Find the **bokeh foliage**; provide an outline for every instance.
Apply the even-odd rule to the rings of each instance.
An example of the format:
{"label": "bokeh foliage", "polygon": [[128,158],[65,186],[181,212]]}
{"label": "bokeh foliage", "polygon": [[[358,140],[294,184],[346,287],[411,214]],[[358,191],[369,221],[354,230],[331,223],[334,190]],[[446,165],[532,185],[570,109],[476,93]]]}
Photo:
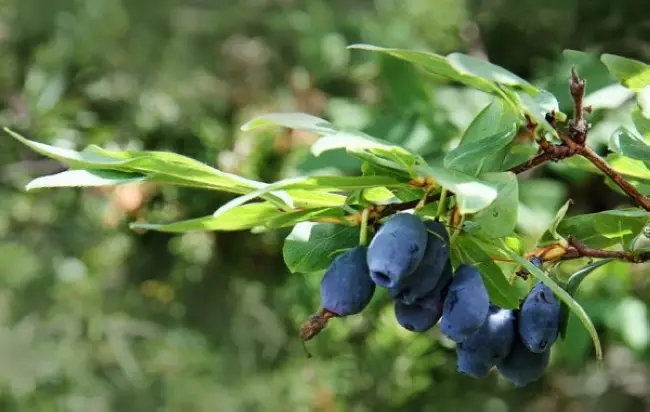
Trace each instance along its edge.
{"label": "bokeh foliage", "polygon": [[[495,377],[479,382],[455,373],[453,346],[441,336],[415,336],[396,327],[388,300],[376,299],[366,314],[335,323],[309,345],[315,358],[306,359],[296,336],[297,326],[317,307],[319,278],[288,273],[280,253],[286,231],[252,234],[246,232],[173,234],[130,231],[129,221],[166,221],[208,215],[231,197],[205,191],[150,185],[128,185],[109,190],[22,191],[31,178],[61,170],[60,164],[43,159],[6,136],[0,139],[0,326],[0,411],[102,411],[469,410],[642,410],[650,408],[650,343],[648,266],[607,265],[584,281],[578,298],[599,328],[605,347],[605,366],[596,370],[589,338],[579,325],[570,325],[567,339],[554,352],[553,367],[542,382],[518,392]],[[592,142],[605,145],[617,125],[629,123],[630,98],[619,90],[595,56],[559,52],[563,49],[598,50],[649,60],[641,2],[567,1],[541,4],[532,1],[472,2],[422,0],[231,2],[76,0],[8,0],[0,3],[0,89],[5,97],[0,115],[2,123],[46,143],[78,148],[94,143],[109,148],[171,150],[253,179],[270,181],[328,167],[346,174],[359,165],[335,152],[315,159],[307,154],[313,135],[265,130],[243,133],[238,128],[253,116],[272,111],[305,111],[407,146],[433,162],[459,139],[463,130],[488,101],[483,94],[442,84],[436,87],[407,65],[395,59],[345,49],[344,45],[360,42],[446,53],[461,50],[482,54],[559,95],[561,110],[571,110],[565,80],[572,63],[587,80],[594,106]],[[595,212],[625,203],[624,197],[593,195],[605,189],[601,180],[573,165],[557,164],[536,171],[520,182],[520,230],[536,236],[570,196],[573,213]]]}

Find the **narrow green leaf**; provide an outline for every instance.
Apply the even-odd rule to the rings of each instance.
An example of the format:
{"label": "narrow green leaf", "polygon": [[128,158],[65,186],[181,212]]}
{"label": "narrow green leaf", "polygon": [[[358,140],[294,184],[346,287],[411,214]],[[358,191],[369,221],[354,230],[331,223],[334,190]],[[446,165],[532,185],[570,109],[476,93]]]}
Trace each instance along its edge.
{"label": "narrow green leaf", "polygon": [[509,309],[515,309],[519,307],[519,292],[508,280],[499,266],[491,260],[489,255],[481,244],[470,236],[462,235],[457,238],[454,253],[458,254],[456,259],[458,263],[468,263],[474,265],[479,271],[485,283],[491,302],[501,307]]}
{"label": "narrow green leaf", "polygon": [[342,224],[346,224],[345,215],[345,211],[341,208],[334,208],[324,207],[322,208],[317,208],[281,214],[281,215],[272,218],[265,223],[265,226],[272,229],[291,226],[301,222],[310,221],[327,218],[340,220]]}
{"label": "narrow green leaf", "polygon": [[323,119],[308,114],[295,112],[293,113],[271,113],[262,115],[251,120],[241,126],[241,131],[249,131],[258,128],[273,126],[280,126],[307,131],[316,134],[326,134],[335,133],[339,130],[333,124]]}
{"label": "narrow green leaf", "polygon": [[642,62],[635,60],[611,54],[601,54],[601,60],[607,67],[610,72],[622,83],[629,88],[636,91],[640,90],[646,86],[650,85],[650,66]]}
{"label": "narrow green leaf", "polygon": [[492,82],[512,87],[519,87],[529,94],[534,95],[538,93],[538,89],[525,80],[511,72],[501,67],[481,59],[461,53],[452,53],[447,55],[447,59],[454,68],[459,72],[465,75],[479,77]]}
{"label": "narrow green leaf", "polygon": [[155,230],[154,231],[178,233],[200,231],[235,231],[248,229],[265,224],[266,222],[275,217],[282,216],[285,212],[278,210],[276,206],[267,202],[247,204],[231,210],[217,217],[211,216],[164,224],[144,223],[133,223],[129,226],[133,229]]}
{"label": "narrow green leaf", "polygon": [[497,198],[488,206],[472,217],[472,221],[478,224],[479,228],[478,232],[484,236],[491,238],[500,238],[512,234],[516,226],[517,221],[519,200],[518,181],[516,175],[510,172],[505,172],[501,173],[495,173],[483,174],[479,177],[484,181],[494,184],[497,191]]}
{"label": "narrow green leaf", "polygon": [[418,167],[417,169],[420,175],[426,177],[432,177],[443,187],[452,192],[456,195],[456,200],[459,212],[464,215],[476,213],[490,205],[497,198],[497,191],[493,185],[485,182],[480,179],[454,170],[446,169],[439,167],[428,166],[426,167]]}
{"label": "narrow green leaf", "polygon": [[388,168],[410,172],[409,168],[415,164],[424,164],[422,157],[403,148],[373,137],[360,131],[344,130],[339,128],[323,119],[301,113],[270,113],[252,120],[244,125],[241,129],[249,130],[260,127],[279,126],[308,131],[321,136],[311,147],[311,153],[316,157],[333,150],[344,149],[362,160],[366,160]]}
{"label": "narrow green leaf", "polygon": [[26,185],[26,190],[32,190],[40,188],[65,187],[92,187],[109,186],[143,181],[147,178],[140,174],[108,170],[95,170],[91,171],[81,170],[69,170],[55,174],[41,177],[33,180]]}
{"label": "narrow green leaf", "polygon": [[311,189],[290,189],[285,191],[287,195],[291,197],[296,207],[316,208],[321,207],[335,207],[345,205],[346,196],[325,191],[319,191]]}
{"label": "narrow green leaf", "polygon": [[499,89],[494,83],[478,76],[462,73],[452,65],[446,57],[433,53],[428,52],[388,48],[364,44],[356,44],[348,46],[348,48],[362,50],[380,52],[408,62],[430,74],[448,81],[453,81],[462,83],[466,85],[486,92],[499,94]]}
{"label": "narrow green leaf", "polygon": [[359,229],[335,224],[323,223],[302,222],[295,225],[292,231],[285,240],[283,251],[284,262],[292,273],[310,273],[320,271],[327,268],[338,252],[357,246],[359,237]]}
{"label": "narrow green leaf", "polygon": [[40,154],[77,168],[92,169],[109,169],[111,165],[119,164],[125,161],[119,158],[99,156],[92,153],[74,151],[69,149],[61,148],[33,141],[25,138],[19,134],[5,127],[4,131],[17,140],[30,148]]}
{"label": "narrow green leaf", "polygon": [[[581,282],[591,273],[596,269],[612,261],[614,259],[608,258],[593,262],[592,262],[584,266],[572,275],[569,279],[565,288],[567,292],[570,296],[574,297]],[[565,339],[570,313],[569,309],[565,302],[561,302],[561,307],[560,336]]]}
{"label": "narrow green leaf", "polygon": [[557,241],[565,239],[558,233],[557,229],[559,225],[564,219],[569,208],[572,202],[571,200],[567,200],[561,208],[559,209],[549,227],[546,232],[555,240]]}
{"label": "narrow green leaf", "polygon": [[[154,151],[113,152],[92,145],[79,152],[72,150],[59,148],[45,144],[32,141],[6,128],[5,131],[17,140],[43,155],[69,165],[74,169],[97,170],[112,170],[146,175],[147,181],[178,184],[186,186],[219,190],[233,193],[244,194],[266,186],[266,184],[247,179],[237,175],[226,173],[195,160],[175,153]],[[290,206],[291,200],[285,193],[268,193],[264,197],[282,207]]]}
{"label": "narrow green leaf", "polygon": [[502,241],[502,252],[504,256],[516,261],[526,269],[536,278],[542,282],[552,290],[568,307],[582,323],[592,339],[596,353],[597,360],[602,362],[602,347],[596,329],[588,315],[580,304],[574,300],[572,296],[570,295],[552,279],[545,273],[533,264],[510,249]]}
{"label": "narrow green leaf", "polygon": [[572,275],[568,280],[566,290],[571,296],[575,296],[575,295],[580,284],[586,277],[596,269],[614,260],[615,259],[610,258],[606,258],[588,264],[584,266],[579,270]]}
{"label": "narrow green leaf", "polygon": [[391,177],[387,176],[360,176],[356,177],[338,176],[313,176],[309,177],[297,177],[283,180],[270,184],[265,187],[236,198],[220,207],[213,215],[218,216],[238,206],[246,203],[258,197],[260,197],[270,192],[274,192],[280,189],[305,189],[322,190],[326,189],[339,190],[349,190],[363,188],[371,188],[377,186],[386,186],[391,187],[408,186],[408,183],[402,183]]}

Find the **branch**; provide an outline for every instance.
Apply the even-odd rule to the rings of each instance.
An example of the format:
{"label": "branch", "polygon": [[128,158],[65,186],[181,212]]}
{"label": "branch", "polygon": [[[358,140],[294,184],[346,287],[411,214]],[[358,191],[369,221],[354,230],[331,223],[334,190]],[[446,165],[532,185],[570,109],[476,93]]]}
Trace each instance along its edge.
{"label": "branch", "polygon": [[650,261],[650,252],[641,252],[637,254],[621,251],[613,251],[591,248],[572,236],[568,237],[569,246],[566,253],[561,258],[561,260],[566,260],[584,257],[601,258],[613,258],[634,263],[638,263]]}
{"label": "branch", "polygon": [[[527,161],[512,168],[508,169],[508,171],[519,174],[536,167],[549,161],[557,162],[558,161],[574,155],[577,152],[565,145],[549,145],[547,151],[543,151]],[[544,142],[549,143],[544,140]]]}
{"label": "branch", "polygon": [[585,145],[580,148],[579,153],[580,155],[588,160],[599,169],[613,181],[630,197],[637,203],[637,205],[650,212],[650,198],[641,193],[631,184],[623,178],[624,177],[610,167],[607,162],[589,147]]}
{"label": "branch", "polygon": [[[541,152],[534,157],[523,163],[510,169],[513,173],[520,173],[550,161],[558,161],[576,155],[584,157],[608,177],[640,207],[650,212],[650,197],[643,195],[617,172],[601,157],[586,144],[589,126],[584,117],[584,112],[591,112],[591,107],[584,107],[584,100],[586,81],[578,76],[574,68],[572,68],[569,83],[569,89],[574,105],[573,117],[568,123],[568,133],[558,131],[558,135],[563,144],[551,145],[543,138],[538,141]],[[546,118],[555,126],[554,117],[552,113]],[[531,129],[530,118],[527,118],[529,131]]]}

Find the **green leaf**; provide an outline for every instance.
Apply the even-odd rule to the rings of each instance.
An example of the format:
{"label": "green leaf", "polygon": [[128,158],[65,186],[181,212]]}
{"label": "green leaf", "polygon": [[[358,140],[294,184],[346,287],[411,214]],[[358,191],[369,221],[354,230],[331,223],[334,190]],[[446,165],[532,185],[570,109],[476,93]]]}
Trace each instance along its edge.
{"label": "green leaf", "polygon": [[232,209],[271,192],[281,189],[302,189],[323,190],[327,189],[336,190],[350,190],[364,188],[370,188],[378,186],[387,186],[391,187],[408,186],[408,183],[402,183],[391,177],[387,176],[360,176],[356,177],[338,176],[313,176],[309,177],[299,177],[282,180],[268,185],[265,187],[236,198],[220,207],[213,215],[218,216]]}
{"label": "green leaf", "polygon": [[642,139],[638,137],[623,127],[619,127],[612,135],[610,139],[609,146],[611,150],[630,158],[640,160],[646,162],[650,162],[650,146]]}
{"label": "green leaf", "polygon": [[456,259],[458,263],[468,263],[474,265],[480,272],[487,289],[491,302],[501,307],[509,309],[515,309],[519,307],[519,294],[517,289],[511,285],[499,266],[491,260],[489,255],[481,244],[470,236],[462,235],[457,238],[452,252],[458,255]]}
{"label": "green leaf", "polygon": [[551,236],[553,240],[560,241],[565,239],[558,233],[557,228],[564,218],[572,202],[571,200],[567,200],[563,206],[559,209],[546,232]]}
{"label": "green leaf", "polygon": [[[607,163],[617,172],[626,176],[642,179],[650,180],[650,170],[646,164],[642,161],[629,158],[617,153],[610,153],[606,158]],[[597,172],[602,174],[599,169]]]}
{"label": "green leaf", "polygon": [[638,91],[646,86],[650,85],[650,66],[642,62],[635,60],[611,54],[603,54],[601,57],[601,61],[606,65],[608,69],[619,81],[632,90]]}
{"label": "green leaf", "polygon": [[645,117],[646,119],[650,119],[650,85],[644,87],[639,91],[637,93],[637,105],[640,111],[641,115]]}
{"label": "green leaf", "polygon": [[466,130],[458,147],[447,154],[444,160],[445,167],[450,167],[468,174],[476,175],[482,172],[501,171],[504,160],[510,149],[510,144],[521,121],[519,113],[515,112],[510,104],[501,98],[496,98],[483,109],[475,118]]}
{"label": "green leaf", "polygon": [[359,237],[359,229],[335,224],[323,223],[302,222],[295,225],[292,231],[285,240],[283,250],[284,262],[292,273],[311,273],[326,269],[338,252],[357,246]]}
{"label": "green leaf", "polygon": [[514,111],[512,107],[508,102],[501,98],[494,98],[473,120],[468,127],[462,137],[460,145],[477,142],[484,140],[487,136],[491,136],[501,132],[507,131],[520,124],[522,120],[518,113]]}
{"label": "green leaf", "polygon": [[520,77],[501,67],[481,59],[461,53],[452,53],[447,56],[447,59],[454,68],[462,74],[470,76],[479,77],[492,82],[512,87],[518,87],[530,94],[534,95],[540,91],[528,82]]}
{"label": "green leaf", "polygon": [[456,198],[456,203],[458,207],[459,213],[463,215],[476,213],[490,205],[497,198],[497,191],[493,185],[482,181],[481,179],[467,175],[458,171],[430,166],[417,168],[419,174],[425,177],[433,177],[441,186],[454,193]]}
{"label": "green leaf", "polygon": [[263,225],[272,218],[284,215],[285,213],[281,211],[273,204],[267,202],[247,204],[231,210],[217,217],[211,216],[165,224],[145,223],[133,223],[129,226],[133,229],[155,230],[156,231],[178,233],[198,231],[234,231],[243,230]]}
{"label": "green leaf", "polygon": [[253,119],[241,126],[241,131],[248,131],[259,128],[274,126],[280,126],[307,131],[318,135],[325,134],[335,133],[339,130],[333,124],[323,119],[308,114],[292,112],[294,113],[271,113],[260,116]]}
{"label": "green leaf", "polygon": [[490,238],[499,238],[507,236],[513,233],[517,222],[519,200],[518,181],[516,175],[510,172],[504,172],[502,173],[492,173],[480,175],[480,178],[487,182],[494,184],[497,190],[498,195],[494,202],[482,210],[472,217],[472,221],[480,226],[479,233]]}
{"label": "green leaf", "polygon": [[516,134],[516,129],[513,125],[508,129],[486,137],[480,141],[465,143],[461,143],[458,147],[447,153],[444,159],[444,167],[457,170],[467,174],[475,176],[483,172],[487,172],[500,171],[505,157],[508,152],[509,146]]}
{"label": "green leaf", "polygon": [[292,198],[296,207],[316,208],[319,207],[331,207],[342,206],[345,202],[346,197],[343,195],[321,191],[298,189],[286,190],[286,194]]}
{"label": "green leaf", "polygon": [[425,163],[421,156],[411,152],[400,146],[394,145],[368,135],[360,131],[353,131],[341,129],[323,119],[301,113],[270,113],[252,120],[242,126],[242,130],[251,130],[258,127],[279,126],[308,131],[321,136],[311,147],[311,152],[314,156],[318,156],[329,151],[343,149],[359,158],[388,168],[406,172],[411,172],[412,165]]}
{"label": "green leaf", "polygon": [[[581,282],[591,273],[596,269],[612,261],[614,259],[608,258],[586,264],[571,276],[568,281],[565,289],[570,296],[574,297]],[[564,339],[566,333],[570,312],[566,303],[562,302],[561,307],[560,336]]]}
{"label": "green leaf", "polygon": [[92,187],[109,186],[143,181],[147,178],[141,174],[107,170],[95,170],[91,171],[81,170],[70,170],[47,176],[40,177],[33,180],[26,185],[26,190],[31,190],[41,188],[64,187]]}
{"label": "green leaf", "polygon": [[291,226],[304,221],[312,221],[320,219],[338,219],[342,224],[347,224],[345,217],[345,211],[341,208],[325,208],[317,208],[287,213],[284,213],[267,221],[264,225],[269,228],[273,229]]}
{"label": "green leaf", "polygon": [[510,249],[503,242],[502,251],[504,256],[516,261],[526,269],[536,278],[542,282],[552,290],[568,307],[582,323],[593,341],[598,361],[602,361],[602,347],[596,329],[588,315],[579,303],[545,273],[529,261]]}
{"label": "green leaf", "polygon": [[523,163],[527,161],[531,158],[538,153],[538,148],[536,144],[515,144],[511,146],[502,165],[501,170],[508,170]]}
{"label": "green leaf", "polygon": [[[93,145],[88,146],[80,152],[72,150],[59,148],[45,144],[32,141],[6,128],[4,130],[17,140],[41,154],[69,165],[74,169],[97,170],[114,170],[129,173],[145,174],[148,181],[175,184],[186,186],[219,190],[234,193],[244,194],[266,186],[265,184],[220,171],[198,161],[175,153],[154,151],[112,152]],[[291,206],[292,200],[284,193],[265,194],[265,198],[283,207]]]}
{"label": "green leaf", "polygon": [[348,46],[348,48],[362,50],[380,52],[407,61],[428,73],[444,80],[460,82],[466,85],[486,92],[499,94],[500,90],[493,82],[484,79],[478,76],[461,73],[458,69],[456,69],[446,57],[433,53],[382,47],[365,44],[356,44]]}
{"label": "green leaf", "polygon": [[635,126],[637,130],[644,138],[646,142],[650,141],[650,114],[647,116],[637,107],[632,110],[632,118]]}
{"label": "green leaf", "polygon": [[[628,244],[631,239],[642,230],[644,225],[650,221],[650,214],[643,210],[636,208],[611,210],[595,213],[579,215],[570,217],[563,220],[557,226],[557,233],[564,236],[572,235],[592,248],[607,248],[617,244]],[[542,244],[554,242],[554,238],[547,232],[540,241]]]}
{"label": "green leaf", "polygon": [[537,123],[538,127],[542,127],[545,131],[549,133],[557,139],[559,138],[555,129],[546,119],[546,114],[554,110],[557,112],[559,110],[559,106],[556,97],[547,91],[541,91],[538,95],[532,96],[522,92],[517,92],[505,91],[516,103],[522,110],[526,114],[532,118]]}

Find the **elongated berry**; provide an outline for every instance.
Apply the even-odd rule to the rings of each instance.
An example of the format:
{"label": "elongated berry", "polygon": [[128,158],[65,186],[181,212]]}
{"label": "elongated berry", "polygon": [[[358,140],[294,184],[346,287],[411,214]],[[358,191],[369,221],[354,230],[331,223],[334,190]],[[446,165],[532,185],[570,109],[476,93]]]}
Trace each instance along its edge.
{"label": "elongated berry", "polygon": [[487,291],[480,274],[476,268],[468,264],[458,266],[454,277],[448,289],[443,308],[443,315],[440,327],[442,332],[452,340],[458,343],[463,342],[482,326],[488,315],[490,302]]}
{"label": "elongated berry", "polygon": [[358,246],[339,255],[335,258],[327,270],[321,281],[321,300],[322,308],[339,316],[346,316],[359,313],[368,305],[375,291],[375,284],[370,277],[366,259],[367,248]]}
{"label": "elongated berry", "polygon": [[502,376],[511,382],[517,387],[523,387],[539,379],[550,362],[550,350],[540,353],[535,353],[530,351],[516,334],[515,339],[509,354],[502,362],[497,365],[497,369]]}
{"label": "elongated berry", "polygon": [[401,283],[403,279],[412,274],[422,261],[427,244],[427,234],[425,225],[420,218],[414,215],[405,213],[399,213],[394,215],[379,229],[368,247],[367,260],[372,280],[379,286],[391,288]]}
{"label": "elongated berry", "polygon": [[403,278],[395,285],[388,290],[388,295],[408,305],[413,304],[417,299],[421,298],[434,289],[440,280],[445,267],[449,260],[449,236],[444,226],[440,223],[436,221],[426,221],[425,226],[428,232],[427,244],[422,261],[411,275]]}
{"label": "elongated berry", "polygon": [[413,332],[423,332],[429,330],[437,323],[441,316],[442,312],[442,300],[436,309],[433,305],[426,307],[416,303],[408,305],[400,301],[395,301],[394,311],[397,322],[406,329]]}
{"label": "elongated berry", "polygon": [[542,282],[538,282],[531,290],[523,303],[518,316],[518,331],[524,345],[532,352],[539,353],[546,351],[557,339],[559,332],[561,307],[559,302],[556,298],[551,289]]}
{"label": "elongated berry", "polygon": [[515,316],[512,310],[503,309],[490,303],[489,314],[481,328],[465,340],[457,345],[457,369],[460,371],[476,378],[486,377],[490,369],[505,359],[511,350],[515,337]]}

